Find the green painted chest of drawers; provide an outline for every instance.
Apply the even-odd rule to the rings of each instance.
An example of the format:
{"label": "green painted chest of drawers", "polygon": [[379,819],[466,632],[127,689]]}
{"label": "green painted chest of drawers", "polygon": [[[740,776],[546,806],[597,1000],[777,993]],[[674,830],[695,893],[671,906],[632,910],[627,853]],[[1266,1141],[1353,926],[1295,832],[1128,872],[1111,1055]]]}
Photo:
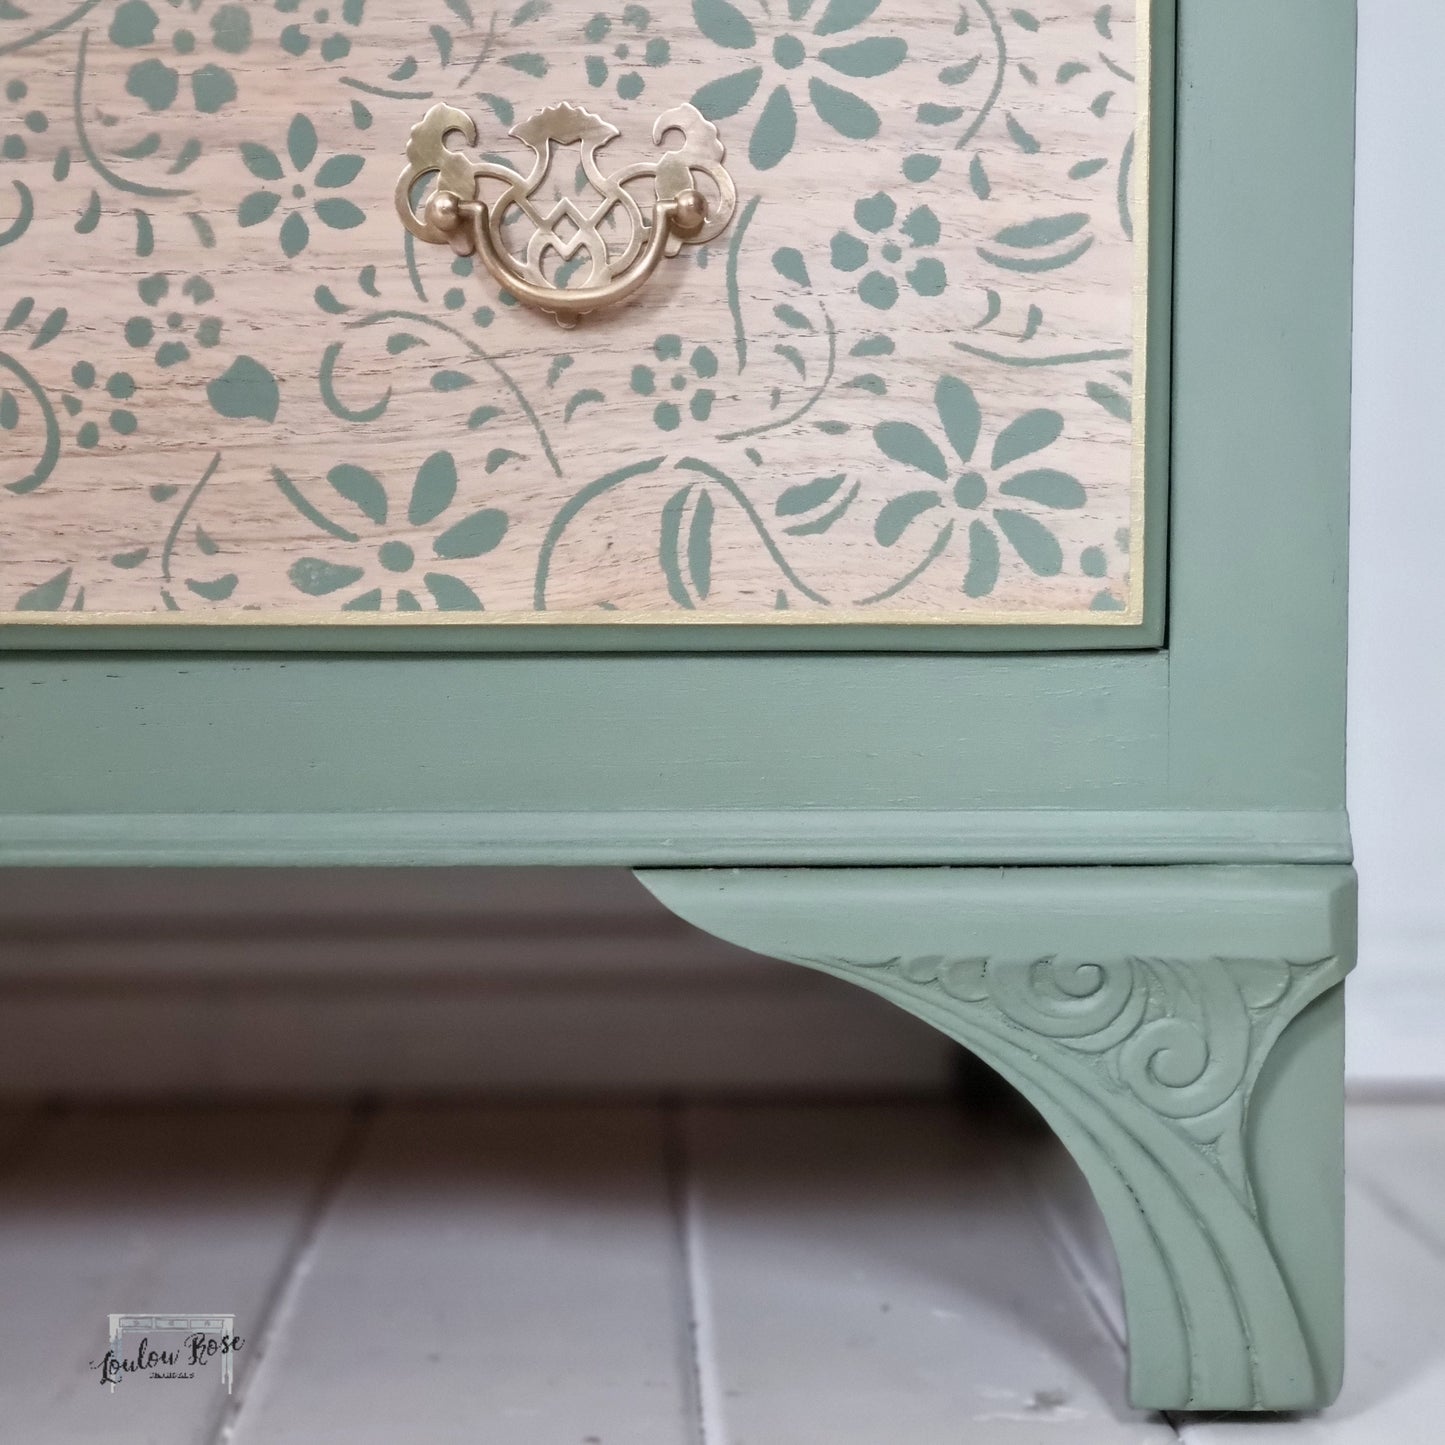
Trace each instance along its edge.
{"label": "green painted chest of drawers", "polygon": [[1341,1034],[1355,923],[1343,780],[1354,16],[1351,0],[1060,0],[1009,7],[992,0],[703,0],[660,6],[446,0],[0,0],[0,839],[1,887],[35,864],[623,864],[701,928],[857,982],[932,1020],[1020,1086],[1075,1152],[1106,1212],[1123,1267],[1136,1401],[1168,1408],[1293,1409],[1333,1399],[1341,1373]]}

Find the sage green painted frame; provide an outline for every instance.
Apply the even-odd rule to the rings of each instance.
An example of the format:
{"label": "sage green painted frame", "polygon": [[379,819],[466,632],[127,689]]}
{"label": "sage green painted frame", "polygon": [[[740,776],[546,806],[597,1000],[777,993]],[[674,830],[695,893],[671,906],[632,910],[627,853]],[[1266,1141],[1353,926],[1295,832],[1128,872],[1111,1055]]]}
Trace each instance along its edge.
{"label": "sage green painted frame", "polygon": [[424,656],[14,653],[0,660],[0,861],[11,863],[618,863],[681,866],[728,864],[1347,862],[1350,852],[1344,808],[1344,687],[1355,10],[1353,0],[1179,0],[1174,287],[1170,600],[1164,648],[1104,653]]}
{"label": "sage green painted frame", "polygon": [[1149,7],[1151,68],[1149,169],[1147,370],[1145,384],[1143,617],[1140,622],[978,624],[895,621],[834,623],[822,618],[748,625],[710,624],[683,617],[670,622],[580,625],[550,622],[544,617],[496,622],[455,620],[420,626],[360,619],[354,623],[277,621],[188,623],[170,616],[142,622],[99,620],[65,612],[35,623],[0,620],[0,650],[117,651],[482,654],[670,652],[683,653],[1104,651],[1159,648],[1165,639],[1169,500],[1176,106],[1177,0],[1145,0]]}

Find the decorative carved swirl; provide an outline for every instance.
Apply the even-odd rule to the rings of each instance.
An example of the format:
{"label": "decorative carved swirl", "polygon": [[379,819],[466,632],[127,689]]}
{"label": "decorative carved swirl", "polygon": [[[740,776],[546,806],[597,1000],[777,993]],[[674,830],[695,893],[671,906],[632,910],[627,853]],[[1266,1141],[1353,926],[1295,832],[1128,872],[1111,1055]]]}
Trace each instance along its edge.
{"label": "decorative carved swirl", "polygon": [[960,1004],[989,1004],[1014,1025],[1099,1061],[1110,1084],[1130,1091],[1159,1114],[1190,1125],[1237,1101],[1254,1051],[1255,1036],[1292,983],[1292,973],[1320,969],[1322,964],[1291,965],[1282,961],[1188,961],[1130,958],[1082,961],[1056,957],[1020,962],[931,956],[873,964],[854,961],[853,966],[872,969],[893,968],[910,983],[936,986]]}
{"label": "decorative carved swirl", "polygon": [[1140,1376],[1162,1384],[1160,1398],[1191,1401],[1194,1407],[1275,1408],[1309,1399],[1314,1369],[1298,1312],[1255,1208],[1244,1155],[1244,1126],[1249,1099],[1264,1060],[1287,1023],[1346,972],[1337,957],[1309,961],[1201,959],[1012,960],[933,956],[875,960],[793,956],[793,960],[859,982],[935,1024],[1017,1083],[1068,1140],[1119,1239],[1130,1319],[1150,1325],[1131,1330],[1131,1357]]}

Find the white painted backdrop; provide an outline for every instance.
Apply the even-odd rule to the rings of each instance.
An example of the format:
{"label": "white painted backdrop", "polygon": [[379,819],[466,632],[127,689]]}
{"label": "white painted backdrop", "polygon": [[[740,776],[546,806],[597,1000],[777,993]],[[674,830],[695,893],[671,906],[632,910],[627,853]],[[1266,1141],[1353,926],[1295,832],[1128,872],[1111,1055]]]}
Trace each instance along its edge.
{"label": "white painted backdrop", "polygon": [[[213,875],[184,883],[170,874],[44,874],[0,891],[0,1093],[403,1089],[869,1091],[941,1089],[951,1074],[949,1049],[923,1027],[854,990],[696,938],[661,912],[625,874]],[[1362,966],[1351,986],[1351,1072],[1358,1085],[1445,1082],[1445,871],[1445,477],[1439,440],[1445,409],[1445,120],[1439,103],[1438,56],[1445,52],[1445,7],[1436,0],[1361,0],[1361,49],[1351,799],[1364,889]]]}
{"label": "white painted backdrop", "polygon": [[1361,0],[1352,577],[1352,648],[1350,798],[1362,886],[1362,958],[1351,992],[1350,1066],[1356,1079],[1445,1080],[1445,623],[1445,465],[1439,440],[1445,413],[1445,117],[1441,107],[1438,57],[1445,52],[1445,6],[1438,0]]}

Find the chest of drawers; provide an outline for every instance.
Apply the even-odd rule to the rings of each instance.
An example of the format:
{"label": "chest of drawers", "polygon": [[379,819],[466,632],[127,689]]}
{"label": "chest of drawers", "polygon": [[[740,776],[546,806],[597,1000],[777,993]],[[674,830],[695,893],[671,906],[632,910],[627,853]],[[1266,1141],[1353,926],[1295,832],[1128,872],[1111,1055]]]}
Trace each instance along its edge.
{"label": "chest of drawers", "polygon": [[623,864],[701,928],[865,985],[937,1023],[1021,1086],[1076,1154],[1106,1211],[1124,1271],[1137,1402],[1173,1408],[1300,1408],[1332,1399],[1340,1374],[1340,1030],[1355,927],[1342,773],[1354,14],[1350,0],[1061,0],[1009,8],[992,0],[702,0],[663,6],[420,0],[84,0],[0,6],[0,851],[3,863]]}

